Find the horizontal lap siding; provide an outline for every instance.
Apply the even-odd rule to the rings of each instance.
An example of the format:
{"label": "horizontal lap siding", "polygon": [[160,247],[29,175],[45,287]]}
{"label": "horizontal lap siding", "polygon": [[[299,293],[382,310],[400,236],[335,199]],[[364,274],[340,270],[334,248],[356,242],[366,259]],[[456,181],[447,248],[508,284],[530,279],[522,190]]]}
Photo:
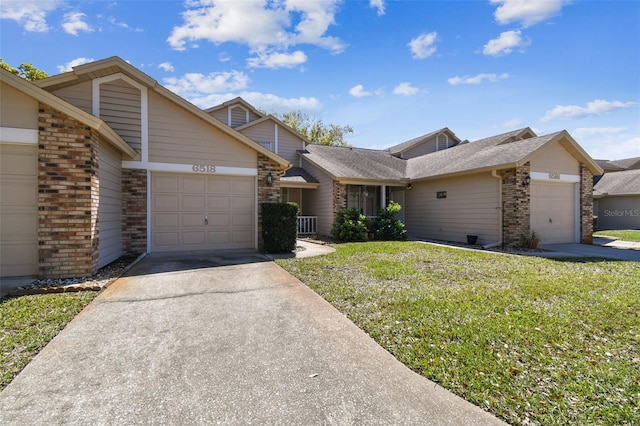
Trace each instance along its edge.
{"label": "horizontal lap siding", "polygon": [[579,168],[579,164],[577,160],[559,144],[554,144],[547,147],[530,161],[530,168],[531,172],[536,172],[553,173],[577,175],[580,173]]}
{"label": "horizontal lap siding", "polygon": [[241,133],[253,140],[257,142],[267,142],[271,143],[271,150],[275,152],[275,134],[274,123],[269,121],[265,121],[242,130]]}
{"label": "horizontal lap siding", "polygon": [[412,148],[403,153],[403,158],[408,159],[413,158],[435,152],[436,150],[436,142],[435,137],[433,137],[424,142],[423,142]]}
{"label": "horizontal lap siding", "polygon": [[103,83],[100,88],[100,117],[107,123],[127,142],[135,149],[140,151],[141,147],[141,95],[140,90],[129,85],[121,80],[117,80],[109,83]]}
{"label": "horizontal lap siding", "polygon": [[53,91],[53,94],[88,113],[92,113],[92,82],[90,81],[85,82]]}
{"label": "horizontal lap siding", "polygon": [[[411,237],[418,238],[465,242],[467,235],[479,235],[479,243],[484,244],[500,241],[500,233],[499,228],[501,208],[499,204],[499,188],[498,179],[491,177],[489,173],[414,183],[412,190],[405,192],[406,203],[405,218],[408,232]],[[436,194],[441,191],[447,191],[447,198],[437,199]]]}
{"label": "horizontal lap siding", "polygon": [[100,148],[99,161],[99,207],[98,212],[99,218],[98,222],[99,230],[99,256],[98,267],[102,267],[122,256],[122,218],[121,187],[122,175],[120,154],[113,148],[109,145],[103,143]]}
{"label": "horizontal lap siding", "polygon": [[327,175],[318,168],[306,161],[303,161],[303,166],[305,170],[317,179],[320,183],[319,188],[314,190],[305,190],[305,196],[303,203],[306,214],[313,215],[318,217],[318,233],[322,235],[331,235],[331,229],[333,225],[334,218],[333,213],[333,181],[331,177]]}
{"label": "horizontal lap siding", "polygon": [[153,162],[187,164],[209,164],[219,166],[257,168],[257,156],[256,151],[187,111],[154,93],[149,93],[149,160]]}
{"label": "horizontal lap siding", "polygon": [[37,115],[38,109],[38,102],[32,98],[25,95],[5,83],[1,83],[0,88],[2,95],[2,101],[0,104],[0,126],[5,127],[28,129],[38,129],[38,119]]}
{"label": "horizontal lap siding", "polygon": [[297,136],[281,126],[279,126],[278,133],[279,138],[278,145],[278,154],[290,162],[294,166],[299,166],[299,158],[298,151],[303,149],[303,141]]}

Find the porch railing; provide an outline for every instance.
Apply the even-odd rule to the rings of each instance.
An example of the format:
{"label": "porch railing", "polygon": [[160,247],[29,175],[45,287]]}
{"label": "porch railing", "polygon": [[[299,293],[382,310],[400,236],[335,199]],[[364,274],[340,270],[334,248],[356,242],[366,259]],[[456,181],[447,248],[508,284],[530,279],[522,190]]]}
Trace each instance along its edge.
{"label": "porch railing", "polygon": [[299,216],[298,218],[297,227],[298,231],[298,235],[312,235],[317,233],[317,216]]}

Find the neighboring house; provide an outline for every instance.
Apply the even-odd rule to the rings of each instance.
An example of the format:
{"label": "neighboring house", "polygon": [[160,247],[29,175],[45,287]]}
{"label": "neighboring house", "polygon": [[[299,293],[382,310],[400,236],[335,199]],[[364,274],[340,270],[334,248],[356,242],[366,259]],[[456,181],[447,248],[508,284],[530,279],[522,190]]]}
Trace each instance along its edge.
{"label": "neighboring house", "polygon": [[74,67],[72,71],[30,83],[2,70],[0,74],[0,141],[1,157],[0,276],[70,277],[92,275],[100,267],[127,253],[216,249],[261,249],[260,203],[292,200],[301,206],[300,233],[329,235],[338,209],[353,207],[372,217],[392,199],[400,204],[410,237],[466,242],[466,234],[478,235],[480,244],[517,246],[532,229],[541,234],[544,242],[590,242],[592,233],[592,179],[603,172],[566,131],[538,137],[527,128],[472,142],[462,141],[447,127],[384,150],[315,145],[274,117],[260,112],[240,97],[203,111],[165,88],[131,65],[116,57]]}
{"label": "neighboring house", "polygon": [[594,214],[597,218],[597,229],[640,229],[640,156],[616,161],[596,160],[599,165],[604,169],[604,176],[594,179]]}

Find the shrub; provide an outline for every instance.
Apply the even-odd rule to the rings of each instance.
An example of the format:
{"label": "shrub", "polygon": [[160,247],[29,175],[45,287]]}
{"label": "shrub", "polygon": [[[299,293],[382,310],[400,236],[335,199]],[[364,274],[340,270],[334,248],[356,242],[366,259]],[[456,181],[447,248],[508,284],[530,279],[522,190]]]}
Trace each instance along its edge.
{"label": "shrub", "polygon": [[336,237],[340,241],[344,242],[365,241],[368,230],[366,224],[366,217],[357,209],[353,208],[338,210],[336,218],[331,231],[332,235]]}
{"label": "shrub", "polygon": [[268,253],[281,253],[290,252],[296,249],[297,229],[297,218],[299,209],[296,203],[262,203],[262,232],[264,247],[264,251]]}
{"label": "shrub", "polygon": [[378,216],[375,222],[373,230],[376,240],[406,240],[406,229],[403,222],[395,218],[396,214],[401,210],[401,205],[393,201],[392,200],[385,209],[378,209]]}

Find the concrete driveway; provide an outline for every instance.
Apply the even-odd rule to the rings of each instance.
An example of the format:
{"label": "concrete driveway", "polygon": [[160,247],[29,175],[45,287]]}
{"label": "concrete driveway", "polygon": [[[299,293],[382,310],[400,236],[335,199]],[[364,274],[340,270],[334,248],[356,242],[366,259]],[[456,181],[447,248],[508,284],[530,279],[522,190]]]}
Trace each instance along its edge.
{"label": "concrete driveway", "polygon": [[225,257],[215,253],[149,255],[90,304],[0,393],[0,424],[245,424],[348,425],[355,424],[476,425],[503,424],[495,418],[406,368],[319,296],[271,261],[256,253],[234,253]]}
{"label": "concrete driveway", "polygon": [[564,258],[589,257],[628,261],[640,261],[640,243],[618,241],[612,238],[594,238],[593,245],[581,244],[542,244],[538,247],[547,251],[541,252],[531,252],[531,255],[550,258]]}

